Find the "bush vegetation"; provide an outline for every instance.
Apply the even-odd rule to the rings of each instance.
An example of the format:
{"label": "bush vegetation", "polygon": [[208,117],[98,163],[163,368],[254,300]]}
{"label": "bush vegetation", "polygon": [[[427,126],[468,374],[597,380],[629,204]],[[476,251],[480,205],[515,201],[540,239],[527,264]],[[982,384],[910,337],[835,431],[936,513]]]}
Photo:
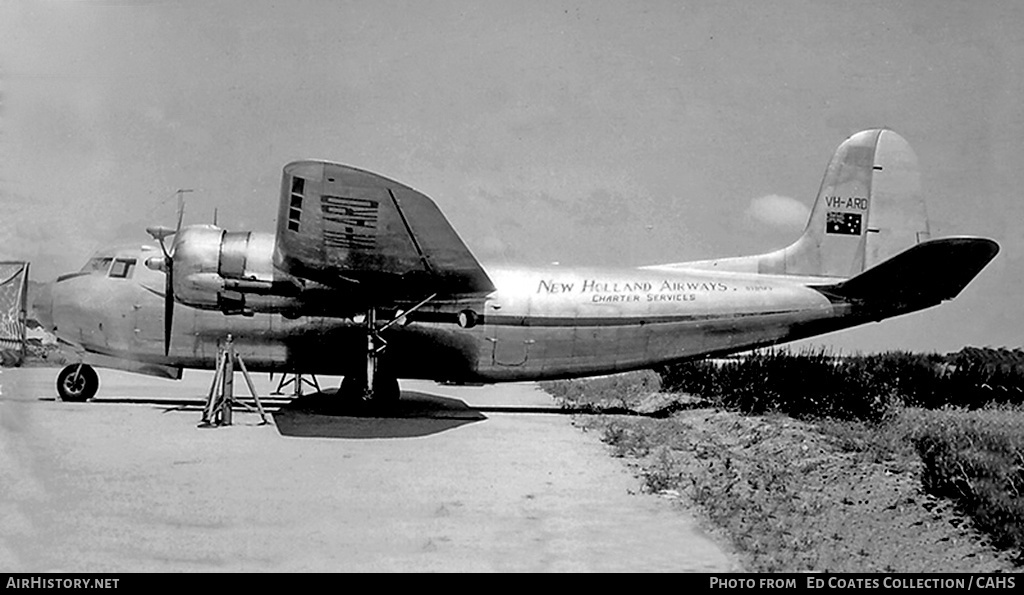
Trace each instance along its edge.
{"label": "bush vegetation", "polygon": [[827,418],[849,420],[880,421],[900,406],[934,409],[949,406],[976,408],[992,403],[1024,404],[1024,352],[968,348],[948,356],[902,352],[839,357],[824,350],[796,353],[774,350],[756,352],[741,358],[725,360],[696,360],[657,368],[664,390],[696,394],[713,399],[717,406],[750,414],[778,412],[801,418]]}
{"label": "bush vegetation", "polygon": [[922,412],[922,423],[913,433],[911,438],[924,465],[922,480],[924,488],[935,495],[952,499],[971,517],[977,528],[989,534],[997,547],[1024,550],[1024,500],[1020,499],[1024,486],[1024,416],[1021,409],[995,408],[965,412],[935,411]]}

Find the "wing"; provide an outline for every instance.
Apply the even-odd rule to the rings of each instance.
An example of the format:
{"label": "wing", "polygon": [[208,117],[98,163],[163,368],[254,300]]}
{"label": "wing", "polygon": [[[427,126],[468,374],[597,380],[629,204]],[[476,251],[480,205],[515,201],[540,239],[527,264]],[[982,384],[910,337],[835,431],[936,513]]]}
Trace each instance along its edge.
{"label": "wing", "polygon": [[491,280],[431,199],[415,190],[376,174],[337,163],[307,160],[286,164],[283,174],[274,259],[275,265],[287,273],[331,286],[359,290],[362,295],[379,302],[422,298],[435,292],[441,298],[484,296],[495,290]]}

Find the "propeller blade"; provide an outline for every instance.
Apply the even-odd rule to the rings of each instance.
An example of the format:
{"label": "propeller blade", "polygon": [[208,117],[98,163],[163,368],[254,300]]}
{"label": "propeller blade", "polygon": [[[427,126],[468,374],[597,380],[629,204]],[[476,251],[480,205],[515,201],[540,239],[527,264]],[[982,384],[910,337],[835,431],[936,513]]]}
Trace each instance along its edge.
{"label": "propeller blade", "polygon": [[174,306],[173,285],[173,258],[168,258],[166,262],[165,289],[164,320],[164,332],[165,356],[169,356],[169,351],[173,321]]}
{"label": "propeller blade", "polygon": [[[178,207],[176,226],[173,230],[163,226],[147,227],[147,232],[158,241],[164,256],[165,286],[164,325],[164,336],[165,356],[169,355],[171,337],[173,326],[174,301],[174,285],[173,281],[174,259],[174,253],[167,248],[166,239],[174,234],[176,243],[181,229],[185,207],[184,194],[193,191],[192,189],[179,189],[176,191]],[[172,242],[172,249],[176,246]]]}

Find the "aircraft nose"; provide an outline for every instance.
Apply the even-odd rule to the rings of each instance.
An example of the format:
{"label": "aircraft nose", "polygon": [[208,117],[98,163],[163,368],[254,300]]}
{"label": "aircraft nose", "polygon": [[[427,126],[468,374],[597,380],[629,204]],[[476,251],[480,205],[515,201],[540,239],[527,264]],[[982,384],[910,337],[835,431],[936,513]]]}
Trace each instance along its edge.
{"label": "aircraft nose", "polygon": [[48,331],[52,331],[54,326],[53,319],[53,298],[52,283],[48,283],[40,285],[36,292],[31,296],[30,307],[30,317],[32,316]]}

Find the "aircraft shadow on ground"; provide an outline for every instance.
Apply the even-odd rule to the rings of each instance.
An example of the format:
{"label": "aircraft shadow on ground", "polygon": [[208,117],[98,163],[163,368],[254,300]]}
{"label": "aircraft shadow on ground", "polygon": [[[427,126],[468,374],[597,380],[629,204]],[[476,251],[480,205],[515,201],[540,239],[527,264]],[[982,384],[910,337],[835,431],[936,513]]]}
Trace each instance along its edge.
{"label": "aircraft shadow on ground", "polygon": [[358,439],[419,437],[435,434],[487,419],[483,413],[458,399],[412,391],[403,391],[400,400],[386,407],[337,397],[332,390],[298,397],[278,409],[272,416],[281,435],[291,437]]}
{"label": "aircraft shadow on ground", "polygon": [[[260,398],[267,412],[273,419],[281,435],[291,437],[357,439],[419,437],[435,434],[487,419],[486,413],[543,414],[572,415],[582,413],[598,413],[590,409],[561,406],[471,406],[461,399],[416,391],[402,391],[400,400],[385,407],[337,396],[337,388],[295,397],[268,396]],[[200,396],[189,398],[107,396],[93,399],[88,403],[100,405],[107,404],[156,405],[166,412],[201,412],[207,401]],[[254,404],[248,394],[235,394],[239,401],[250,406],[249,413],[255,413]],[[238,417],[233,425],[254,425]],[[51,397],[39,397],[39,401],[57,401]]]}

